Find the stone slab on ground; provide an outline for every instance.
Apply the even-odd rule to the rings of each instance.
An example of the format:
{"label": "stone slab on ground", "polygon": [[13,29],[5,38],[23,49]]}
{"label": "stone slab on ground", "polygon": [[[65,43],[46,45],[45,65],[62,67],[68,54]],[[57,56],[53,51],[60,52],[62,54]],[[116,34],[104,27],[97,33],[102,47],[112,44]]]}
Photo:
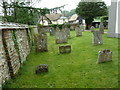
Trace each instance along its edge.
{"label": "stone slab on ground", "polygon": [[48,65],[46,64],[41,64],[37,66],[35,72],[37,74],[39,74],[43,72],[48,72]]}
{"label": "stone slab on ground", "polygon": [[105,50],[99,51],[98,54],[98,63],[100,63],[110,61],[112,60],[112,52],[110,50],[106,49]]}
{"label": "stone slab on ground", "polygon": [[63,46],[59,46],[59,53],[63,54],[64,53],[71,53],[71,45],[61,45]]}

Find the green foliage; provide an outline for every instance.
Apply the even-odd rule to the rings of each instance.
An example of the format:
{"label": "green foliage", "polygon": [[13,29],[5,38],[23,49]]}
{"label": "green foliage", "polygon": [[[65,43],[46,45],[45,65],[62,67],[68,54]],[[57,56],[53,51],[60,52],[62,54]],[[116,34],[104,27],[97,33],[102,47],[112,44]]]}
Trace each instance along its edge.
{"label": "green foliage", "polygon": [[[69,39],[68,43],[72,45],[72,52],[68,54],[59,54],[58,51],[58,47],[61,45],[65,45],[63,44],[55,44],[54,37],[49,36],[48,39],[48,46],[49,52],[45,53],[41,53],[35,54],[34,49],[27,58],[26,63],[25,61],[24,65],[16,77],[8,82],[4,87],[5,88],[118,88],[118,55],[118,39],[114,38],[107,38],[107,34],[104,34],[103,37],[103,41],[105,41],[103,45],[95,46],[92,45],[92,44],[91,38],[92,34],[91,32],[83,32],[83,36],[79,38],[75,37],[75,31],[71,31],[71,39]],[[111,49],[109,50],[113,51],[113,61],[100,64],[97,64],[98,52],[99,51],[103,49]],[[48,64],[49,68],[49,72],[47,73],[42,73],[38,75],[35,74],[35,67],[40,64]],[[110,43],[113,42],[115,43]]]}
{"label": "green foliage", "polygon": [[37,24],[38,27],[43,27],[43,25],[41,24]]}
{"label": "green foliage", "polygon": [[[2,6],[4,10],[4,19],[5,17],[4,21],[6,18],[8,22],[12,22],[25,24],[34,25],[38,23],[40,15],[41,16],[45,16],[50,22],[50,19],[45,15],[48,14],[51,12],[56,12],[54,11],[58,12],[56,11],[62,11],[61,8],[63,8],[65,5],[58,7],[57,7],[50,9],[46,8],[40,9],[42,8],[36,8],[29,6],[28,2],[13,2],[9,4],[7,2],[3,2],[3,5]],[[39,1],[41,0],[37,0]]]}
{"label": "green foliage", "polygon": [[75,13],[76,9],[72,9],[71,11],[66,11],[66,10],[62,12],[66,17],[72,16],[72,15],[76,13],[76,11]]}
{"label": "green foliage", "polygon": [[57,28],[58,24],[51,24],[50,27],[53,27],[55,30]]}
{"label": "green foliage", "polygon": [[66,25],[69,29],[71,26],[70,24],[66,24]]}
{"label": "green foliage", "polygon": [[101,19],[102,22],[106,22],[108,20],[108,16],[102,16]]}
{"label": "green foliage", "polygon": [[103,2],[81,2],[77,5],[79,6],[76,8],[76,13],[81,16],[85,18],[95,18],[99,16],[103,16],[107,14],[107,7],[105,3]]}
{"label": "green foliage", "polygon": [[61,30],[63,28],[63,24],[58,24],[57,27]]}
{"label": "green foliage", "polygon": [[17,2],[13,2],[9,4],[8,3],[6,7],[8,12],[7,11],[7,15],[3,18],[6,18],[8,22],[12,22],[24,24],[34,25],[37,24],[39,18],[38,15],[39,17],[38,13],[40,13],[36,10],[29,9],[33,7],[27,7],[26,3],[22,2],[21,3]]}
{"label": "green foliage", "polygon": [[107,15],[108,12],[106,4],[103,2],[79,2],[79,3],[76,9],[76,13],[80,16],[84,18],[85,18],[86,22],[86,24],[91,24],[94,19],[95,18],[100,16],[104,16]]}

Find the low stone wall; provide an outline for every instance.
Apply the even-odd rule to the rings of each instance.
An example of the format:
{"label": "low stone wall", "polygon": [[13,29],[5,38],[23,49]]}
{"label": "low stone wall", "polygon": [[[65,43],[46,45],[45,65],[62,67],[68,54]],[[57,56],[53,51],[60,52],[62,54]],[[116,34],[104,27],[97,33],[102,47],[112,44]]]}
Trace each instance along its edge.
{"label": "low stone wall", "polygon": [[4,84],[6,80],[10,79],[12,77],[18,72],[21,66],[26,60],[27,57],[30,52],[32,45],[32,32],[31,34],[30,30],[28,26],[21,25],[5,24],[0,24],[0,88],[2,88],[2,84]]}

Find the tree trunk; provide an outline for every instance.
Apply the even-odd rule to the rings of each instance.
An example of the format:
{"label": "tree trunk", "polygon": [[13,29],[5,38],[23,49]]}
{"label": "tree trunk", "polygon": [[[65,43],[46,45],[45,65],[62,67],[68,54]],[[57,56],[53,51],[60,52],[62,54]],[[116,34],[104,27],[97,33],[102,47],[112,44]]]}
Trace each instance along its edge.
{"label": "tree trunk", "polygon": [[89,30],[91,26],[93,19],[94,18],[87,18],[85,19],[86,25],[86,30]]}
{"label": "tree trunk", "polygon": [[86,24],[86,30],[89,30],[91,26],[91,24]]}

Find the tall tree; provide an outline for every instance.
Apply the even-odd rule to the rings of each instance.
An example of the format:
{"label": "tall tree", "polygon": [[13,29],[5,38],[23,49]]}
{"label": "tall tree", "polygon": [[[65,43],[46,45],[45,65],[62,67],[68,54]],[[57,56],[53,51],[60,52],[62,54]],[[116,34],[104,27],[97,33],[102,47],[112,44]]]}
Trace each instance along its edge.
{"label": "tall tree", "polygon": [[97,2],[97,0],[94,0],[94,2],[85,2],[85,0],[82,1],[82,0],[81,1],[81,3],[80,1],[76,9],[76,13],[84,18],[86,23],[86,29],[90,29],[90,27],[92,23],[92,22],[94,19],[95,18],[100,16],[104,16],[107,15],[107,11],[108,13],[107,8],[107,7],[105,3],[103,2]]}

